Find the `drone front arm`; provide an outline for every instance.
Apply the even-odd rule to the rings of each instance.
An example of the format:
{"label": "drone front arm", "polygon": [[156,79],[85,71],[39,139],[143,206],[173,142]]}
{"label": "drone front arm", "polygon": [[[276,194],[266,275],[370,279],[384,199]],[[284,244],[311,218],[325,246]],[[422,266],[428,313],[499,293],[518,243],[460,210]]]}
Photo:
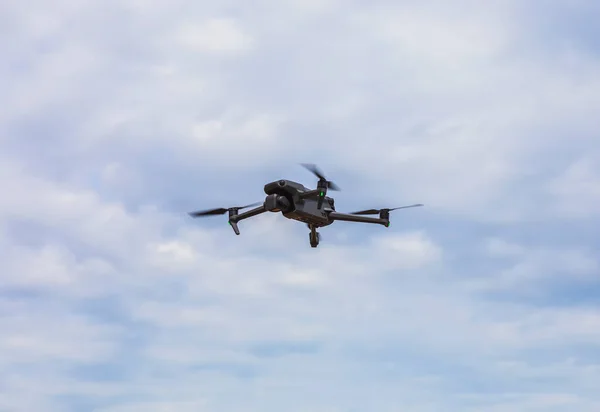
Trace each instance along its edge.
{"label": "drone front arm", "polygon": [[380,224],[389,227],[389,220],[387,219],[376,218],[364,216],[334,212],[330,212],[328,216],[330,220],[337,221],[344,221],[362,223]]}
{"label": "drone front arm", "polygon": [[230,214],[229,222],[233,229],[236,235],[239,235],[240,233],[237,223],[242,220],[258,215],[267,211],[264,204],[260,206],[240,214]]}
{"label": "drone front arm", "polygon": [[245,219],[258,215],[267,211],[264,206],[264,204],[262,205],[250,210],[243,213],[234,215],[230,217],[230,221],[238,222]]}

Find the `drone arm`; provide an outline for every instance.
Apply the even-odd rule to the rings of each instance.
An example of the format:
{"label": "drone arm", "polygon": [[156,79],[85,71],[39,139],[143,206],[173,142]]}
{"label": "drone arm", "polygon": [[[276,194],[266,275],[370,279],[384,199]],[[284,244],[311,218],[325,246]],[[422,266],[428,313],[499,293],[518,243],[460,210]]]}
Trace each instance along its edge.
{"label": "drone arm", "polygon": [[260,206],[240,214],[231,213],[229,218],[229,222],[233,229],[236,235],[239,235],[240,233],[237,223],[242,220],[258,215],[267,211],[263,205]]}
{"label": "drone arm", "polygon": [[237,214],[230,217],[230,221],[234,222],[238,222],[245,219],[258,215],[267,211],[264,206],[264,204],[260,206],[240,214]]}
{"label": "drone arm", "polygon": [[329,219],[336,221],[344,221],[362,223],[380,224],[385,226],[389,226],[389,219],[384,219],[357,215],[349,214],[334,212],[329,212]]}

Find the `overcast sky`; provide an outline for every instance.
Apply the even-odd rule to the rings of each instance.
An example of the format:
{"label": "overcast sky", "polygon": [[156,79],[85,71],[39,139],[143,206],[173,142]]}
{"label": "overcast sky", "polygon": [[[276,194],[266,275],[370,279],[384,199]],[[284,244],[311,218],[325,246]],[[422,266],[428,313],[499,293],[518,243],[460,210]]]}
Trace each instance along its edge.
{"label": "overcast sky", "polygon": [[[596,1],[455,1],[225,0],[216,2],[181,0],[3,1],[0,10],[0,411],[15,412],[399,412],[600,411],[600,115],[600,4]],[[187,211],[263,201],[263,184],[283,177],[314,186],[316,179],[299,164],[316,162],[343,190],[335,195],[339,212],[424,202],[424,208],[393,211],[391,228],[340,222],[321,230],[321,246],[310,249],[307,226],[270,213],[240,223],[241,236],[235,236],[223,216],[193,221]]]}

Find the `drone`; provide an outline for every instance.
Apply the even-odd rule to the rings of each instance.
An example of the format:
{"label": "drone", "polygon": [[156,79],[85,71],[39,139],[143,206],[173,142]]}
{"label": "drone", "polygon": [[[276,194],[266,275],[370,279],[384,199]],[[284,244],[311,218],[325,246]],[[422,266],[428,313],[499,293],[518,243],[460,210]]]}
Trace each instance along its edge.
{"label": "drone", "polygon": [[[334,221],[340,221],[379,224],[386,227],[390,226],[390,211],[423,206],[423,204],[416,204],[394,208],[370,209],[349,213],[340,213],[335,210],[335,203],[332,197],[327,196],[328,191],[341,191],[335,183],[327,180],[322,172],[313,164],[301,164],[319,179],[315,189],[310,189],[299,183],[288,180],[280,180],[268,183],[263,187],[266,195],[265,202],[227,208],[218,208],[200,211],[190,212],[189,215],[194,218],[218,215],[229,214],[229,223],[236,235],[240,235],[238,222],[266,212],[281,212],[283,216],[289,219],[305,223],[310,230],[309,239],[311,248],[315,248],[319,245],[320,235],[316,229],[331,225]],[[251,207],[256,207],[243,213],[238,211]],[[364,215],[380,215],[377,217],[370,217]]]}

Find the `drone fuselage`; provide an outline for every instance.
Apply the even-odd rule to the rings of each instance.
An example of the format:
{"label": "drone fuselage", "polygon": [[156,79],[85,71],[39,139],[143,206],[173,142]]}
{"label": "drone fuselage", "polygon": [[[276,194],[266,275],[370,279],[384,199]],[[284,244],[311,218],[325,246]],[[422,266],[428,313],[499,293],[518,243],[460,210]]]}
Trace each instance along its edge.
{"label": "drone fuselage", "polygon": [[[335,211],[334,199],[325,195],[317,190],[312,190],[297,182],[284,179],[269,183],[264,186],[264,192],[268,195],[277,195],[278,201],[266,206],[268,211],[275,212],[281,212],[283,216],[289,219],[303,222],[316,228],[330,225],[334,222],[329,217],[329,213]],[[321,209],[318,207],[319,197],[323,197]]]}

